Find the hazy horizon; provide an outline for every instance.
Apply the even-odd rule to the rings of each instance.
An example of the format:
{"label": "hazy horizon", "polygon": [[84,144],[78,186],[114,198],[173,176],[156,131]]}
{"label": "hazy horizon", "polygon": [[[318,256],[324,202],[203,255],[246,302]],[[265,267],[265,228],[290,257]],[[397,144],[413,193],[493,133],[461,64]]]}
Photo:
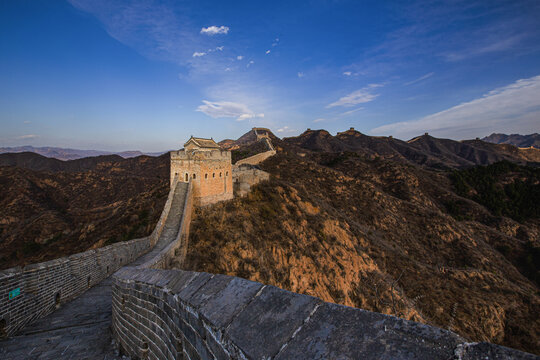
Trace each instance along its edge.
{"label": "hazy horizon", "polygon": [[26,146],[100,150],[154,152],[177,148],[191,135],[218,139],[237,138],[254,126],[269,127],[278,137],[296,136],[308,128],[322,128],[334,134],[352,127],[366,135],[391,135],[404,141],[427,132],[436,137],[458,140],[480,138],[496,133],[527,135],[539,131],[540,119],[540,3],[532,1],[457,1],[369,2],[312,0],[306,3],[274,2],[183,2],[148,0],[116,1],[71,0],[54,2],[39,0],[31,2],[5,2],[0,5],[0,141],[2,147]]}

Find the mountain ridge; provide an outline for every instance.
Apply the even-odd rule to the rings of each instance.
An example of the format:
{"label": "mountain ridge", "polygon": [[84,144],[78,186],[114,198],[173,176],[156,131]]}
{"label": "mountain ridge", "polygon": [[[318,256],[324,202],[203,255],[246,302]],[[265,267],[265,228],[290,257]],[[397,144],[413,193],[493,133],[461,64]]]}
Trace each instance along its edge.
{"label": "mountain ridge", "polygon": [[7,147],[0,147],[0,154],[5,153],[33,152],[50,158],[54,158],[60,160],[74,160],[87,157],[93,157],[107,155],[117,155],[126,158],[136,157],[141,155],[154,156],[159,156],[169,151],[159,152],[147,152],[147,153],[136,150],[132,151],[122,151],[118,152],[95,150],[88,150],[54,147],[37,147],[26,145],[27,146]]}
{"label": "mountain ridge", "polygon": [[485,165],[505,160],[527,165],[539,166],[540,162],[540,149],[531,148],[523,149],[507,144],[494,144],[478,140],[467,140],[459,141],[436,138],[426,134],[414,138],[408,141],[404,141],[391,137],[378,137],[365,135],[352,128],[343,132],[338,132],[334,137],[327,130],[307,130],[303,133],[295,137],[288,137],[281,140],[286,144],[304,150],[316,152],[352,152],[371,157],[381,157],[385,159],[444,169],[457,168],[479,165]]}
{"label": "mountain ridge", "polygon": [[519,147],[529,147],[540,148],[540,134],[536,133],[526,135],[514,134],[509,135],[500,133],[493,133],[490,135],[482,138],[483,141],[500,144],[508,144],[513,145]]}

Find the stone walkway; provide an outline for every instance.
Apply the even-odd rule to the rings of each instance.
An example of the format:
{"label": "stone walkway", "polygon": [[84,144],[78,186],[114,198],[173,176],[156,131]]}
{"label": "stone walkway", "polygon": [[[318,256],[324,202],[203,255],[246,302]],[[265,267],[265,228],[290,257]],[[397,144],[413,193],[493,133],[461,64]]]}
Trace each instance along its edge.
{"label": "stone walkway", "polygon": [[64,305],[58,310],[24,328],[19,334],[4,341],[0,342],[0,358],[7,360],[40,359],[120,359],[115,353],[110,329],[112,312],[111,307],[112,279],[109,277],[97,285],[86,291],[83,295]]}
{"label": "stone walkway", "polygon": [[[0,360],[16,360],[99,359],[107,360],[120,359],[112,342],[111,326],[112,308],[112,278],[109,277],[87,291],[83,294],[47,316],[36,321],[27,326],[15,336],[0,342]],[[175,240],[178,232],[188,187],[187,183],[177,183],[169,215],[161,235],[153,249],[130,264],[130,266],[139,265],[152,258],[171,242]]]}
{"label": "stone walkway", "polygon": [[156,256],[167,246],[173,241],[175,240],[179,230],[180,223],[183,213],[185,201],[188,189],[188,184],[183,182],[179,182],[176,187],[169,214],[175,216],[168,216],[165,222],[163,229],[159,238],[152,250],[140,257],[128,266],[139,266],[152,259]]}

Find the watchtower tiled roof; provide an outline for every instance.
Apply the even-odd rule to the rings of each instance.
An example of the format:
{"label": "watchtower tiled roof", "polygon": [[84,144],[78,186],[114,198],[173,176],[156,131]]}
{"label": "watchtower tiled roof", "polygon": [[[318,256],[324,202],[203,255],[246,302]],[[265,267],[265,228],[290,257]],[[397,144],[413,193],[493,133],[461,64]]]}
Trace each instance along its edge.
{"label": "watchtower tiled roof", "polygon": [[184,144],[184,148],[185,147],[190,143],[192,143],[200,148],[207,149],[220,149],[220,147],[213,139],[199,138],[198,138],[191,136],[189,140]]}

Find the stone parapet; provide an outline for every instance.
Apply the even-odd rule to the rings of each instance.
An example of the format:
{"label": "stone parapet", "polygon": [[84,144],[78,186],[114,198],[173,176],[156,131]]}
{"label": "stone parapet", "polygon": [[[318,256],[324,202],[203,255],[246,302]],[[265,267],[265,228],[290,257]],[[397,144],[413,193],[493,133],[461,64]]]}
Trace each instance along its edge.
{"label": "stone parapet", "polygon": [[21,328],[37,319],[50,313],[62,304],[80,295],[88,289],[112,274],[121,267],[129,263],[150,249],[150,238],[146,237],[125,242],[117,243],[95,250],[91,250],[45,262],[0,271],[0,335],[3,337],[15,334]]}
{"label": "stone parapet", "polygon": [[268,150],[270,151],[263,152],[244,159],[242,159],[236,162],[235,165],[240,165],[245,164],[256,165],[262,162],[270,157],[275,155],[277,151],[273,150]]}
{"label": "stone parapet", "polygon": [[171,151],[170,154],[171,160],[205,160],[203,161],[211,160],[215,160],[222,161],[231,160],[231,152],[226,150],[200,150],[191,151],[180,150],[176,151]]}
{"label": "stone parapet", "polygon": [[240,165],[234,165],[232,169],[233,179],[233,184],[234,192],[235,196],[243,196],[247,195],[251,191],[251,187],[263,181],[266,181],[270,179],[270,174],[262,170],[258,167],[254,165],[246,164]]}
{"label": "stone parapet", "polygon": [[469,343],[458,335],[446,330],[382,314],[325,302],[316,298],[235,277],[177,270],[140,269],[125,267],[115,274],[113,288],[113,332],[123,352],[135,358],[148,359],[355,359],[459,359],[464,360],[489,359],[539,359],[535,356],[489,343]]}

